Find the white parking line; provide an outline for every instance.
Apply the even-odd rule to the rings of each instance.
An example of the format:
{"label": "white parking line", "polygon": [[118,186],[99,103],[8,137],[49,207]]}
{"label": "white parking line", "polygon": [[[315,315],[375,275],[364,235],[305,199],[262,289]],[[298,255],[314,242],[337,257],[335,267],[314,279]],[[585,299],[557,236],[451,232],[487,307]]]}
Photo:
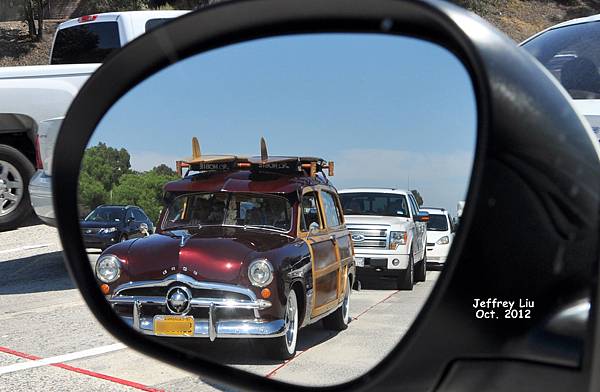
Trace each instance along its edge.
{"label": "white parking line", "polygon": [[23,251],[26,250],[36,249],[48,247],[52,244],[41,244],[39,245],[33,245],[16,248],[5,250],[0,251],[0,254]]}
{"label": "white parking line", "polygon": [[0,375],[23,370],[59,363],[71,361],[78,359],[99,355],[127,348],[128,347],[121,343],[117,343],[111,345],[103,346],[77,352],[36,360],[26,362],[22,362],[2,367],[0,367]]}

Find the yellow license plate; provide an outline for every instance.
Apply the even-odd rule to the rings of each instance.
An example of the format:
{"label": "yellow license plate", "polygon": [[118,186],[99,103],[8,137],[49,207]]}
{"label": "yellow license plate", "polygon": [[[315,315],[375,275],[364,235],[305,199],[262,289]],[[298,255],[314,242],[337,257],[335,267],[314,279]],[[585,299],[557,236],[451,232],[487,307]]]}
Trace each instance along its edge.
{"label": "yellow license plate", "polygon": [[193,336],[194,332],[194,320],[193,316],[168,316],[154,316],[154,329],[155,335],[168,336]]}

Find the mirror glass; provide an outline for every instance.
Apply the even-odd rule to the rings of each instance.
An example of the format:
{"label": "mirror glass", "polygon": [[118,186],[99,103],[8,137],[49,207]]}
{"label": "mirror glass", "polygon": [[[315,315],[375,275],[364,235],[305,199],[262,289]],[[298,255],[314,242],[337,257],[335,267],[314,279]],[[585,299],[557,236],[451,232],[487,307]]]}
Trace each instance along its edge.
{"label": "mirror glass", "polygon": [[156,73],[128,92],[107,112],[89,142],[81,167],[79,208],[81,232],[98,285],[117,314],[131,326],[159,344],[170,345],[208,359],[279,380],[312,385],[337,384],[361,376],[383,359],[405,334],[436,283],[451,248],[471,174],[476,140],[476,103],[470,76],[460,61],[447,49],[415,38],[370,34],[312,34],[269,38],[241,43],[186,58]]}

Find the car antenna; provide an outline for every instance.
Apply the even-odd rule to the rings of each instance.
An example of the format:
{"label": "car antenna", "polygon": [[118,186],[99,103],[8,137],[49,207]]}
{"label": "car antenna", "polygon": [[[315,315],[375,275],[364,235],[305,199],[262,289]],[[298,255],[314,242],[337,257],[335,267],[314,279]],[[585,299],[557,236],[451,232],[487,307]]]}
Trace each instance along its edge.
{"label": "car antenna", "polygon": [[265,139],[262,137],[261,136],[260,144],[261,156],[261,160],[262,162],[266,162],[268,159],[268,155],[266,143]]}

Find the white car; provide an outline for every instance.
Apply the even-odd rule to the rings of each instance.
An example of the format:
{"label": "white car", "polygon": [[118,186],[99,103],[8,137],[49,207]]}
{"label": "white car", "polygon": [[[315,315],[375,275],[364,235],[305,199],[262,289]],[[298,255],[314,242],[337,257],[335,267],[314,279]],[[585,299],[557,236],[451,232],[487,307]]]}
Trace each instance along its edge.
{"label": "white car", "polygon": [[558,24],[540,32],[524,41],[521,46],[537,58],[562,85],[573,99],[574,106],[589,122],[596,136],[600,141],[600,14],[588,17],[575,19]]}
{"label": "white car", "polygon": [[358,279],[369,275],[395,279],[399,289],[412,290],[414,282],[426,280],[426,252],[425,247],[427,235],[426,222],[429,214],[420,211],[414,195],[410,192],[398,189],[380,188],[341,189],[339,193],[347,227],[351,233],[354,248]]}
{"label": "white car", "polygon": [[427,253],[426,258],[428,266],[444,266],[450,249],[453,242],[455,229],[450,216],[445,208],[439,208],[423,207],[419,210],[429,212],[429,220],[427,223],[427,240],[426,247]]}

